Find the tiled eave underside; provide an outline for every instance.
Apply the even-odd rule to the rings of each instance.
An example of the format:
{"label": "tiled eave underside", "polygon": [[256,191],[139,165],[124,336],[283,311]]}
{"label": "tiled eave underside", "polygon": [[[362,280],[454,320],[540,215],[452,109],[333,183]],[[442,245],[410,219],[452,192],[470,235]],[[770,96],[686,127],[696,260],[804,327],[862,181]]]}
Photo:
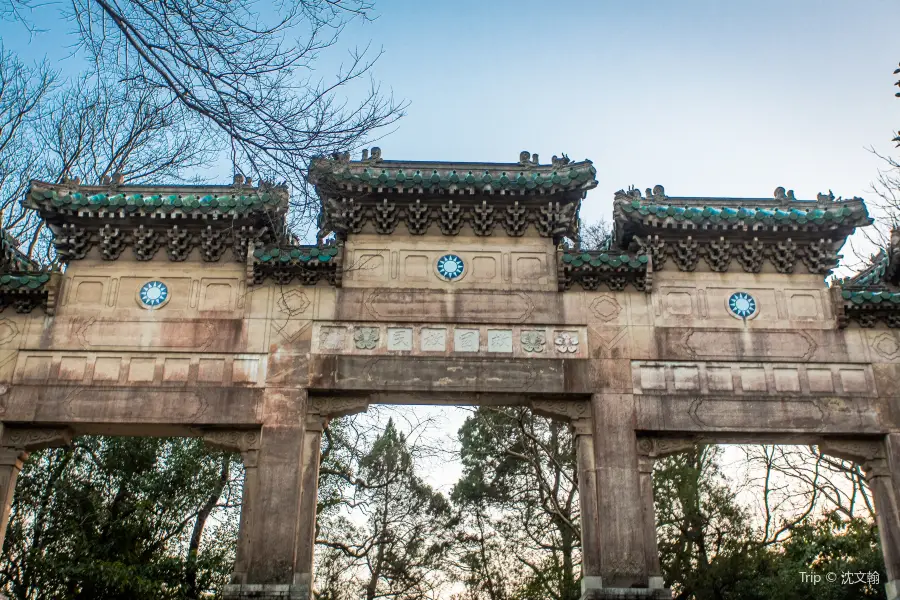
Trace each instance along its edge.
{"label": "tiled eave underside", "polygon": [[180,209],[165,210],[161,209],[148,210],[135,207],[113,209],[89,207],[79,207],[75,208],[60,208],[52,210],[37,209],[43,218],[52,223],[61,223],[68,222],[73,218],[89,220],[114,221],[123,221],[148,220],[161,222],[182,220],[187,221],[213,221],[230,222],[234,221],[247,222],[263,219],[282,218],[286,211],[281,210],[275,211],[260,209],[226,212],[213,209],[206,210],[196,209],[186,212]]}
{"label": "tiled eave underside", "polygon": [[625,227],[620,236],[627,234],[642,235],[658,235],[668,237],[685,237],[685,235],[702,235],[706,237],[713,235],[750,239],[761,236],[774,239],[784,239],[795,236],[839,239],[842,246],[844,239],[859,225],[836,225],[824,226],[813,224],[778,224],[770,225],[762,223],[697,223],[681,221],[649,219],[623,221]]}
{"label": "tiled eave underside", "polygon": [[256,285],[262,284],[268,277],[278,285],[285,285],[296,283],[307,286],[313,286],[322,283],[336,287],[341,287],[342,273],[342,254],[338,254],[326,261],[315,259],[304,260],[292,259],[288,262],[278,261],[263,262],[254,257],[248,264],[247,278],[250,283]]}
{"label": "tiled eave underside", "polygon": [[336,232],[342,237],[349,233],[361,233],[367,224],[372,224],[376,233],[391,235],[402,222],[411,235],[425,235],[433,224],[443,235],[457,235],[467,223],[475,235],[488,236],[503,230],[510,236],[523,236],[531,223],[536,227],[540,236],[558,238],[575,235],[580,197],[561,198],[549,197],[539,200],[531,197],[526,203],[514,198],[502,203],[490,202],[482,197],[476,197],[475,201],[460,202],[452,198],[382,197],[376,200],[368,196],[363,198],[330,198],[323,201],[323,230]]}
{"label": "tiled eave underside", "polygon": [[166,187],[144,186],[115,189],[103,187],[68,187],[64,184],[54,185],[33,181],[24,201],[25,206],[44,212],[75,211],[87,209],[95,212],[105,210],[142,210],[147,208],[164,212],[218,212],[222,214],[267,211],[286,212],[288,204],[288,191],[281,188],[243,188],[230,186],[208,187]]}
{"label": "tiled eave underside", "polygon": [[848,325],[850,321],[854,321],[863,327],[874,327],[880,322],[892,328],[900,328],[900,292],[882,287],[866,287],[850,286],[839,290],[842,303],[842,313],[839,317],[840,326],[844,327]]}
{"label": "tiled eave underside", "polygon": [[51,308],[55,302],[55,296],[58,285],[58,277],[45,272],[8,272],[0,275],[0,311],[12,306],[17,313],[30,313],[34,308],[41,307],[47,310],[48,314],[52,314]]}
{"label": "tiled eave underside", "polygon": [[535,193],[580,190],[585,191],[596,187],[596,170],[589,161],[559,165],[457,163],[367,162],[360,162],[343,164],[326,161],[311,166],[311,179],[319,190],[329,191],[339,189],[363,191],[410,190],[419,193],[461,190],[465,193],[517,193],[521,191]]}
{"label": "tiled eave underside", "polygon": [[36,262],[30,259],[18,249],[15,238],[7,231],[0,231],[0,272],[33,272],[40,269],[40,265]]}
{"label": "tiled eave underside", "polygon": [[445,188],[433,186],[422,186],[404,187],[373,185],[349,184],[340,183],[328,188],[316,187],[322,195],[335,196],[339,192],[351,194],[390,194],[399,196],[410,195],[433,196],[442,196],[453,195],[457,196],[478,195],[521,197],[541,197],[557,195],[564,196],[583,197],[588,190],[593,189],[594,185],[588,187],[584,186],[568,187],[555,186],[530,189],[523,188],[511,189],[502,188],[496,189],[490,186],[481,186],[451,185]]}
{"label": "tiled eave underside", "polygon": [[102,219],[87,210],[68,216],[55,215],[47,217],[47,223],[54,234],[53,245],[64,260],[80,260],[93,248],[98,246],[103,260],[117,260],[126,249],[131,248],[138,260],[150,260],[158,251],[165,250],[173,261],[186,260],[193,248],[199,248],[203,259],[208,262],[217,262],[226,249],[233,249],[237,260],[244,261],[249,243],[268,243],[274,240],[274,231],[280,228],[282,215],[260,211],[235,217],[213,213],[198,214],[168,213],[135,214],[105,212]]}
{"label": "tiled eave underside", "polygon": [[560,249],[557,254],[558,288],[561,293],[577,285],[587,291],[595,291],[605,287],[612,291],[621,291],[629,284],[639,291],[650,292],[652,287],[652,273],[650,269],[650,260],[648,256],[617,252],[595,251],[583,252]]}

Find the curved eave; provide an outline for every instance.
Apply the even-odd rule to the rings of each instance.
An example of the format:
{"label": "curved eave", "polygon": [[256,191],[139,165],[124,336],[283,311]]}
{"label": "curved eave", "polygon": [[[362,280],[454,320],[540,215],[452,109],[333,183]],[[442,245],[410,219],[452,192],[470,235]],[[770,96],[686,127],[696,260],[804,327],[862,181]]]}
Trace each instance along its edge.
{"label": "curved eave", "polygon": [[616,200],[614,214],[616,221],[628,222],[654,228],[680,228],[771,230],[828,230],[840,228],[853,228],[869,225],[874,221],[868,215],[865,205],[860,201],[839,202],[827,207],[797,203],[787,206],[730,206],[726,204],[688,205],[674,203],[643,203],[636,201]]}
{"label": "curved eave", "polygon": [[876,288],[862,289],[845,288],[841,290],[841,295],[847,307],[868,308],[887,308],[900,311],[900,292]]}
{"label": "curved eave", "polygon": [[32,181],[23,203],[26,207],[36,209],[42,214],[55,214],[107,218],[138,216],[164,218],[174,214],[190,215],[198,218],[239,217],[265,213],[286,213],[288,206],[288,194],[286,188],[270,188],[264,189],[228,186],[135,186],[121,187],[114,190],[107,187],[73,186]]}
{"label": "curved eave", "polygon": [[636,272],[641,273],[646,272],[650,258],[646,255],[637,255],[629,253],[610,251],[586,251],[564,250],[560,254],[562,265],[576,269],[588,271],[597,271]]}
{"label": "curved eave", "polygon": [[327,245],[325,246],[302,246],[290,247],[270,246],[255,249],[253,253],[253,262],[257,264],[264,264],[275,266],[299,265],[331,262],[340,252],[340,247],[336,245]]}
{"label": "curved eave", "polygon": [[333,190],[352,190],[360,192],[413,191],[420,193],[433,193],[530,194],[547,194],[577,191],[585,192],[597,186],[596,171],[590,160],[561,166],[525,166],[517,164],[451,163],[420,163],[383,161],[379,163],[315,163],[311,169],[310,180],[322,196]]}

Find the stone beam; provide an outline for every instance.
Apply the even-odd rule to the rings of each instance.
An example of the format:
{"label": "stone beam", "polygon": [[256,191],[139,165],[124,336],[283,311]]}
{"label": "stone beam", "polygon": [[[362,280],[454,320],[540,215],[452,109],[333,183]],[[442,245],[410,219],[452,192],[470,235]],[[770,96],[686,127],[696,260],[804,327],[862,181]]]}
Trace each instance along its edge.
{"label": "stone beam", "polygon": [[635,395],[636,409],[636,426],[637,430],[708,435],[764,435],[776,432],[787,436],[803,434],[812,435],[879,435],[900,428],[900,424],[890,421],[889,399],[876,397],[794,396],[742,396],[651,394]]}
{"label": "stone beam", "polygon": [[263,389],[230,387],[137,387],[101,388],[89,386],[46,386],[12,385],[6,394],[0,394],[0,417],[4,422],[37,424],[78,423],[90,424],[227,426],[240,427],[259,425],[263,422],[262,408]]}
{"label": "stone beam", "polygon": [[495,358],[491,357],[397,356],[311,355],[310,360],[310,388],[320,390],[390,391],[405,392],[423,391],[448,392],[484,392],[488,390],[498,393],[543,395],[574,393],[584,395],[589,393],[590,366],[588,360]]}

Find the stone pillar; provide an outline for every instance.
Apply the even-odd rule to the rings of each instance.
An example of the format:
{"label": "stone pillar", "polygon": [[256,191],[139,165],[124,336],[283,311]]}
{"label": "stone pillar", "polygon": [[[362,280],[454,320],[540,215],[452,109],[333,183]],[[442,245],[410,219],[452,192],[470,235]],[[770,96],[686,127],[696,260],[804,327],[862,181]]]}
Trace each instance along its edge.
{"label": "stone pillar", "polygon": [[655,461],[655,457],[644,454],[639,454],[640,489],[642,500],[642,504],[645,562],[648,574],[648,588],[663,588],[664,584],[658,550],[656,531],[655,510],[652,474]]}
{"label": "stone pillar", "polygon": [[250,532],[253,528],[255,512],[256,492],[258,485],[258,460],[261,432],[258,428],[253,430],[215,430],[201,431],[200,434],[207,445],[213,448],[240,453],[245,471],[242,492],[242,501],[235,564],[229,584],[240,585],[246,581],[251,553],[250,548]]}
{"label": "stone pillar", "polygon": [[287,389],[266,389],[267,414],[274,417],[260,429],[209,431],[200,432],[206,442],[215,447],[241,452],[246,469],[238,546],[234,573],[223,595],[229,600],[311,600],[313,592],[313,559],[320,450],[322,431],[329,418],[367,409],[366,399],[307,399],[305,390]]}
{"label": "stone pillar", "polygon": [[300,519],[297,531],[297,552],[295,562],[295,584],[312,591],[314,582],[314,551],[316,535],[316,516],[318,485],[322,435],[328,419],[321,414],[309,413],[306,419],[304,436],[302,474],[302,492],[300,500]]}
{"label": "stone pillar", "polygon": [[885,590],[888,600],[900,600],[900,511],[898,487],[900,483],[900,434],[888,434],[883,441],[847,441],[825,440],[819,444],[820,452],[858,463],[864,470],[867,482],[872,492],[886,572]]}
{"label": "stone pillar", "polygon": [[648,574],[648,587],[652,589],[664,589],[665,585],[659,556],[655,516],[655,507],[652,475],[656,459],[671,454],[690,449],[697,442],[693,439],[687,438],[669,438],[639,437],[638,442],[638,461],[642,502],[643,526],[645,558]]}
{"label": "stone pillar", "polygon": [[581,512],[582,566],[582,595],[586,594],[589,590],[602,588],[600,572],[600,557],[599,520],[592,422],[590,418],[582,418],[573,421],[576,445],[577,471]]}
{"label": "stone pillar", "polygon": [[631,394],[607,394],[592,395],[592,405],[594,420],[594,440],[600,520],[601,560],[601,573],[604,588],[622,588],[647,587],[649,574],[644,559],[643,511],[634,424],[634,400]]}
{"label": "stone pillar", "polygon": [[366,411],[368,407],[368,398],[341,398],[321,397],[311,399],[305,421],[304,443],[302,457],[302,478],[303,486],[300,502],[300,516],[296,540],[297,551],[294,570],[294,584],[299,589],[308,589],[311,599],[314,581],[314,551],[316,535],[316,513],[318,494],[318,482],[322,434],[330,419]]}
{"label": "stone pillar", "polygon": [[537,414],[568,422],[572,426],[575,439],[579,499],[581,510],[582,570],[582,597],[586,598],[602,587],[601,564],[600,517],[598,507],[594,442],[594,430],[589,401],[553,401],[535,400],[530,403],[530,408]]}
{"label": "stone pillar", "polygon": [[307,402],[305,389],[267,388],[264,393],[263,407],[264,423],[260,429],[207,431],[202,436],[211,446],[241,452],[245,467],[241,520],[235,567],[230,583],[225,587],[224,597],[230,600],[308,600],[308,590],[296,589],[293,585],[296,548],[296,531],[299,520],[299,504],[301,493],[301,459],[303,439],[302,420],[306,412]]}
{"label": "stone pillar", "polygon": [[646,556],[654,550],[648,546],[645,485],[642,489],[642,477],[639,468],[637,441],[635,430],[635,403],[633,394],[621,393],[597,393],[592,395],[592,404],[598,501],[600,546],[602,550],[600,568],[602,588],[591,593],[588,597],[597,599],[672,598],[669,591],[650,584],[659,585],[659,579],[651,580],[651,569]]}
{"label": "stone pillar", "polygon": [[32,451],[53,447],[65,446],[71,443],[73,435],[71,430],[63,428],[19,428],[0,426],[0,492],[0,549],[3,545],[8,525],[16,481],[24,462]]}
{"label": "stone pillar", "polygon": [[14,490],[18,475],[29,453],[16,448],[2,447],[0,451],[0,501],[3,505],[0,505],[0,549],[4,541],[10,516],[11,504],[13,500]]}

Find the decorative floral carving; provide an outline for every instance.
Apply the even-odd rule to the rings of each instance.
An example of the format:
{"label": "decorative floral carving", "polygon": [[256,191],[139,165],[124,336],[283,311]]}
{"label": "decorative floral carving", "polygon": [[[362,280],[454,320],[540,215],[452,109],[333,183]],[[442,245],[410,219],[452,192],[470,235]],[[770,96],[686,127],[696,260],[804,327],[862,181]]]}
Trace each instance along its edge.
{"label": "decorative floral carving", "polygon": [[323,327],[320,332],[319,338],[321,346],[323,350],[342,350],[344,346],[345,329],[342,327]]}
{"label": "decorative floral carving", "polygon": [[531,408],[535,413],[559,420],[572,422],[577,420],[591,418],[590,402],[577,400],[573,401],[559,400],[533,400],[529,403]]}
{"label": "decorative floral carving", "polygon": [[570,332],[565,331],[561,332],[556,332],[554,342],[557,352],[564,353],[574,353],[578,351],[579,340],[577,332]]}
{"label": "decorative floral carving", "polygon": [[208,430],[201,433],[204,442],[211,447],[228,451],[247,452],[253,450],[258,450],[261,436],[259,430]]}
{"label": "decorative floral carving", "polygon": [[523,331],[521,334],[521,340],[523,351],[530,353],[543,353],[546,342],[546,337],[544,332],[538,331]]}
{"label": "decorative floral carving", "polygon": [[8,447],[19,448],[28,451],[35,451],[41,449],[68,445],[72,439],[72,431],[65,428],[8,428],[4,433],[2,445]]}
{"label": "decorative floral carving", "polygon": [[354,341],[357,349],[371,350],[377,347],[380,336],[379,328],[373,327],[363,327],[358,329],[354,333]]}

